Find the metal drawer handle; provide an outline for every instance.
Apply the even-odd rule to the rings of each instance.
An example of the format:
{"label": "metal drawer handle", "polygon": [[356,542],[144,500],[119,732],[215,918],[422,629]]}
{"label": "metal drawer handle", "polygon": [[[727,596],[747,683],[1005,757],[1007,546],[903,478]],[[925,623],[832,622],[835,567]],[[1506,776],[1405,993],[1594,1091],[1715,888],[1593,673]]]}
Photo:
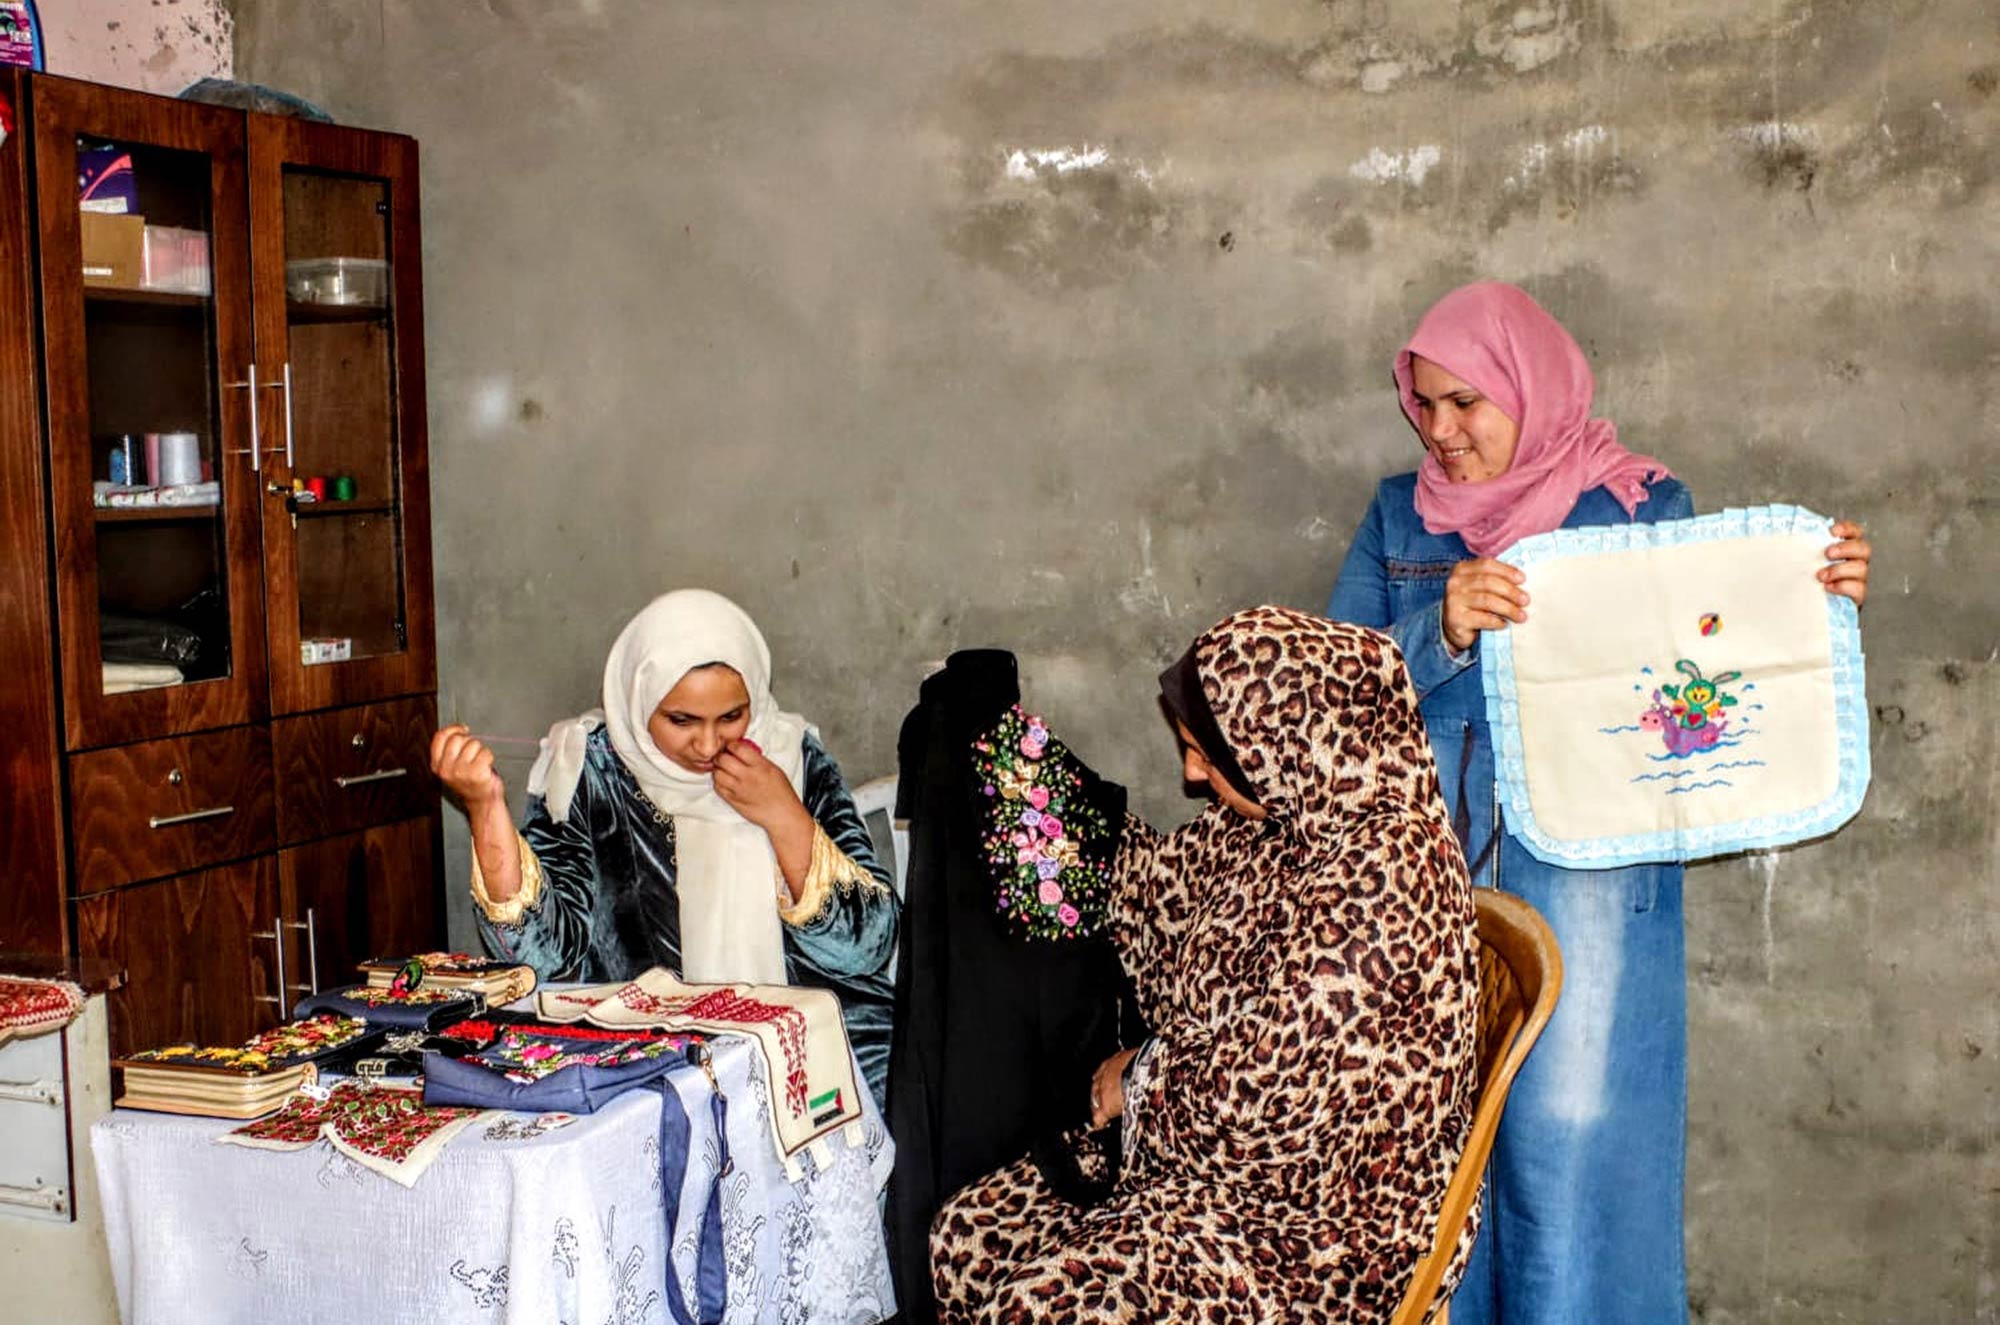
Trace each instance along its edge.
{"label": "metal drawer handle", "polygon": [[365,784],[389,780],[406,776],[408,772],[407,767],[393,767],[360,775],[336,776],[334,780],[337,786],[343,789]]}
{"label": "metal drawer handle", "polygon": [[292,983],[289,987],[289,991],[314,995],[320,993],[317,972],[316,929],[315,908],[307,907],[305,922],[285,921],[278,922],[278,929],[288,928],[305,931],[308,942],[309,984]]}
{"label": "metal drawer handle", "polygon": [[57,1107],[64,1105],[65,1095],[61,1080],[46,1079],[32,1082],[0,1082],[0,1100],[42,1104]]}
{"label": "metal drawer handle", "polygon": [[165,816],[151,816],[148,821],[150,828],[156,829],[233,814],[236,807],[229,805],[207,808],[177,815]]}
{"label": "metal drawer handle", "polygon": [[4,1204],[46,1210],[59,1215],[68,1211],[68,1194],[65,1188],[44,1184],[31,1188],[8,1184],[0,1184],[0,1204]]}
{"label": "metal drawer handle", "polygon": [[285,968],[285,949],[281,918],[275,916],[271,930],[254,932],[251,937],[255,939],[267,939],[273,941],[276,952],[276,970],[278,995],[254,995],[255,1002],[279,1005],[280,1011],[280,1020],[284,1020],[283,1011],[289,1006],[286,999],[287,987]]}

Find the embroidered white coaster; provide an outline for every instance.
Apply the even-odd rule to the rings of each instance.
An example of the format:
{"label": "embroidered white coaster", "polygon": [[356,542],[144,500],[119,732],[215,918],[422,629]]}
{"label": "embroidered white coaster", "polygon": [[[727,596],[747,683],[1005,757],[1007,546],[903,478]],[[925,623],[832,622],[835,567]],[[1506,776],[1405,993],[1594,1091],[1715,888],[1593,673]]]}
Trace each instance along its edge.
{"label": "embroidered white coaster", "polygon": [[1507,825],[1537,857],[1554,864],[1593,868],[1705,857],[1799,841],[1831,832],[1858,811],[1869,780],[1868,721],[1857,613],[1850,599],[1828,594],[1814,575],[1832,538],[1829,520],[1795,506],[1734,509],[1682,521],[1560,530],[1524,539],[1499,557],[1527,571],[1530,621],[1481,635],[1483,680]]}

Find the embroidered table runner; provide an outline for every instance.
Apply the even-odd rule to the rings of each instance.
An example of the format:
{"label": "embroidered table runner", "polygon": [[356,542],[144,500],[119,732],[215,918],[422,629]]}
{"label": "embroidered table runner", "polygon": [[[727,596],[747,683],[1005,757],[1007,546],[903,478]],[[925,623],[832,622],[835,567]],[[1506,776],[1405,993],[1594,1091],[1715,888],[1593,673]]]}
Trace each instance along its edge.
{"label": "embroidered table runner", "polygon": [[1530,621],[1482,635],[1483,677],[1500,789],[1509,827],[1537,858],[1562,865],[1601,868],[1651,861],[1692,859],[1795,842],[1831,832],[1858,811],[1869,779],[1864,666],[1854,603],[1827,593],[1814,575],[1832,538],[1828,519],[1797,507],[1773,505],[1656,524],[1567,529],[1523,539],[1499,557],[1527,572]]}
{"label": "embroidered table runner", "polygon": [[584,1019],[609,1027],[647,1027],[753,1036],[761,1044],[771,1081],[773,1139],[793,1181],[805,1176],[797,1153],[811,1146],[820,1169],[830,1167],[833,1159],[822,1138],[844,1127],[849,1146],[861,1145],[862,1098],[836,996],[825,990],[787,986],[686,984],[657,966],[628,982],[544,992],[539,996],[539,1013],[549,1021],[568,1022]]}

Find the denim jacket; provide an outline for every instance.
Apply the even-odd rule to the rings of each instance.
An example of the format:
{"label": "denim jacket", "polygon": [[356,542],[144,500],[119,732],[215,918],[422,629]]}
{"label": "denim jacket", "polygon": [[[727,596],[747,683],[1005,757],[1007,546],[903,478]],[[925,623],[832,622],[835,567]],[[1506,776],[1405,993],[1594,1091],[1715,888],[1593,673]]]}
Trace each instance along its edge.
{"label": "denim jacket", "polygon": [[[1344,560],[1328,606],[1329,617],[1387,631],[1401,648],[1416,688],[1444,794],[1477,884],[1496,882],[1498,857],[1491,844],[1499,816],[1478,645],[1454,655],[1443,637],[1441,614],[1444,585],[1455,564],[1473,555],[1457,533],[1430,534],[1415,509],[1416,473],[1383,479]],[[1561,527],[1657,522],[1693,516],[1692,497],[1678,480],[1669,477],[1651,483],[1646,499],[1630,516],[1606,488],[1594,488],[1581,496]]]}

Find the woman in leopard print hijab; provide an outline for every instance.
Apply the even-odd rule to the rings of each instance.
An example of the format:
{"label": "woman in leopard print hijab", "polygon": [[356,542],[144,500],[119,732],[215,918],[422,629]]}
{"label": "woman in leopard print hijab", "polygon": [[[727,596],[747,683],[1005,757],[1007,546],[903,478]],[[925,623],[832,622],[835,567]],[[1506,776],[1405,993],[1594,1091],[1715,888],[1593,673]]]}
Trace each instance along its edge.
{"label": "woman in leopard print hijab", "polygon": [[1188,780],[1209,782],[1216,801],[1183,828],[1161,836],[1132,820],[1120,855],[1109,921],[1155,1037],[1106,1063],[1092,1089],[1095,1118],[1123,1117],[1124,1164],[1111,1200],[1086,1210],[1056,1198],[1023,1161],[955,1196],[933,1224],[933,1272],[944,1321],[1388,1321],[1423,1253],[1471,1119],[1476,987],[1472,897],[1401,655],[1386,635],[1279,608],[1239,612],[1205,633],[1162,683],[1183,740]]}

